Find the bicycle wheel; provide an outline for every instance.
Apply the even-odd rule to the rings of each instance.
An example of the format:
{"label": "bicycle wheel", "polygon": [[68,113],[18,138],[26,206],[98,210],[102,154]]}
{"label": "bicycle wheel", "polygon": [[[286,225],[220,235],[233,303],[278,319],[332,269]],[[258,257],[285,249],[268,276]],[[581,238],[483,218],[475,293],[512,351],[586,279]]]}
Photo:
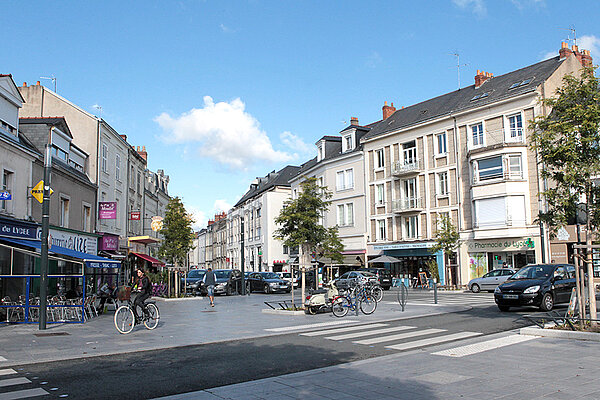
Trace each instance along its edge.
{"label": "bicycle wheel", "polygon": [[342,296],[337,296],[332,302],[332,313],[337,317],[343,317],[347,314],[350,307],[350,304],[347,298]]}
{"label": "bicycle wheel", "polygon": [[359,304],[360,310],[365,314],[371,314],[375,311],[377,306],[377,302],[374,296],[369,294],[366,294],[360,299]]}
{"label": "bicycle wheel", "polygon": [[383,289],[379,286],[373,286],[371,289],[371,294],[375,299],[378,303],[379,302],[383,299]]}
{"label": "bicycle wheel", "polygon": [[129,306],[124,305],[124,306],[119,307],[115,313],[114,318],[114,323],[117,330],[122,334],[126,334],[130,333],[133,329],[135,324],[135,320],[133,312]]}
{"label": "bicycle wheel", "polygon": [[148,313],[148,315],[144,320],[144,324],[147,329],[151,330],[156,328],[158,324],[159,320],[159,312],[158,308],[155,304],[151,304],[151,303],[146,305]]}

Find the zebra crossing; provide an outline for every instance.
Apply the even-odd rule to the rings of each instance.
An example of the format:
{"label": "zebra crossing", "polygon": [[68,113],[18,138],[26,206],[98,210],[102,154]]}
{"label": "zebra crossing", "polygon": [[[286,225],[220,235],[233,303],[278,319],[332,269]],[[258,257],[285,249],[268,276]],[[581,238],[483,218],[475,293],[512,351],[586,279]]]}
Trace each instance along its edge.
{"label": "zebra crossing", "polygon": [[13,369],[7,368],[9,369],[0,369],[0,400],[13,400],[33,398],[38,398],[51,394],[47,391],[38,387],[30,387],[36,384],[28,378],[23,376]]}
{"label": "zebra crossing", "polygon": [[[492,294],[476,294],[462,293],[450,294],[446,293],[442,294],[438,293],[438,301],[437,305],[463,305],[475,307],[479,307],[495,305],[495,301]],[[432,293],[427,293],[426,295],[409,293],[407,300],[407,305],[435,305],[434,297]],[[385,301],[384,304],[398,304],[397,301]]]}
{"label": "zebra crossing", "polygon": [[299,333],[299,336],[314,337],[320,337],[327,340],[338,341],[343,341],[348,340],[355,344],[371,346],[374,345],[381,345],[388,349],[399,350],[408,350],[434,344],[439,344],[460,339],[464,339],[481,335],[483,333],[466,331],[455,333],[448,332],[446,329],[436,328],[420,328],[413,326],[406,325],[394,326],[384,323],[374,323],[365,325],[327,329],[315,331]]}

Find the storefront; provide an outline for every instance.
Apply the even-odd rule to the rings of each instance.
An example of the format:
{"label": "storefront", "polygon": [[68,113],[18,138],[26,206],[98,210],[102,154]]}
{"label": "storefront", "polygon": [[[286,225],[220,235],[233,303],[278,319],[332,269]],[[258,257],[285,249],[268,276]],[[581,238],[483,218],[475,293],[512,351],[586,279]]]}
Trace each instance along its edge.
{"label": "storefront", "polygon": [[394,257],[401,261],[385,266],[389,268],[393,278],[408,278],[411,282],[415,279],[418,279],[419,273],[425,272],[429,278],[429,265],[434,262],[437,264],[437,268],[441,285],[445,284],[445,277],[444,258],[442,252],[432,253],[430,249],[436,244],[433,242],[413,242],[409,243],[399,243],[383,245],[373,245],[373,253],[369,256],[369,260],[382,255]]}

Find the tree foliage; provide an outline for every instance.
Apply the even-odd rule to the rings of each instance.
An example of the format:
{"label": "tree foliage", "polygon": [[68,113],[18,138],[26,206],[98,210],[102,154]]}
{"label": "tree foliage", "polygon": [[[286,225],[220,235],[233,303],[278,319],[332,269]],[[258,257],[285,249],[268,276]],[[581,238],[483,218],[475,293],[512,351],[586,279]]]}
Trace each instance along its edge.
{"label": "tree foliage", "polygon": [[161,232],[163,236],[163,241],[159,250],[160,256],[180,266],[184,265],[188,253],[193,247],[194,234],[192,228],[193,219],[191,215],[187,213],[183,204],[179,197],[174,197],[168,202]]}
{"label": "tree foliage", "polygon": [[441,250],[447,256],[451,256],[455,252],[459,245],[460,236],[456,227],[448,215],[441,214],[441,216],[439,228],[435,235],[436,242],[434,246],[430,248],[430,252],[435,253]]}
{"label": "tree foliage", "polygon": [[585,68],[579,78],[569,74],[564,77],[562,87],[557,90],[556,96],[542,101],[543,105],[552,109],[549,115],[539,117],[532,121],[530,127],[534,130],[532,148],[537,151],[541,165],[541,176],[549,183],[542,192],[547,204],[546,211],[539,213],[539,219],[549,225],[553,230],[566,224],[576,213],[578,203],[585,201],[587,208],[589,228],[596,231],[600,224],[600,187],[594,184],[594,178],[600,177],[600,99],[598,81],[593,68]]}

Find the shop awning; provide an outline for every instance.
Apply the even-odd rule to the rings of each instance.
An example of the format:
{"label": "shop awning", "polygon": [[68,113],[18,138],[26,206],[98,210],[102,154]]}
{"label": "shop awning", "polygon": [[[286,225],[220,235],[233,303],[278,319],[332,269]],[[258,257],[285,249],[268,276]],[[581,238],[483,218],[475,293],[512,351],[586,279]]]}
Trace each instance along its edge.
{"label": "shop awning", "polygon": [[319,263],[327,265],[338,265],[355,266],[359,267],[364,266],[364,254],[344,254],[342,262],[335,261],[328,257],[322,257],[318,259]]}
{"label": "shop awning", "polygon": [[[49,253],[59,254],[65,256],[78,259],[84,262],[87,267],[96,268],[120,268],[121,264],[120,261],[116,261],[98,256],[80,252],[59,246],[53,245],[49,249]],[[41,241],[37,240],[28,240],[12,238],[3,238],[1,240],[10,243],[33,248],[41,250]]]}
{"label": "shop awning", "polygon": [[165,264],[161,261],[143,253],[130,252],[130,254],[132,254],[145,260],[150,262],[154,265],[163,265]]}

